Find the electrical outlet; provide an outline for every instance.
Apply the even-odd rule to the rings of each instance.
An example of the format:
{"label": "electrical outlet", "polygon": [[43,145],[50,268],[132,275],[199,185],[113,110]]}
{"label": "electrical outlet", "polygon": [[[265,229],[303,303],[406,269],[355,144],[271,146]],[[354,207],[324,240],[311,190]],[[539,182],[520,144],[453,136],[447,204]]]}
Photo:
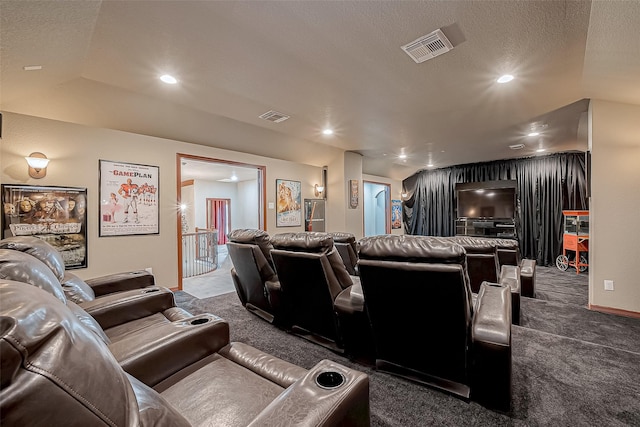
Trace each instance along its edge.
{"label": "electrical outlet", "polygon": [[268,209],[274,209],[275,207],[275,206],[274,202],[269,202],[268,205]]}
{"label": "electrical outlet", "polygon": [[613,291],[614,289],[614,281],[612,280],[604,280],[604,289],[606,290]]}

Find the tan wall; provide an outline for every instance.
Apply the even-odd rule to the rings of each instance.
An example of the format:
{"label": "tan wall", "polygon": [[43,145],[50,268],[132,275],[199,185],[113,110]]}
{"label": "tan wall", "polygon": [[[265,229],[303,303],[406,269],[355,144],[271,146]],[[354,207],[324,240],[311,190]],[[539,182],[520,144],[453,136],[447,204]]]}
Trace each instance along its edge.
{"label": "tan wall", "polygon": [[[589,304],[598,306],[640,312],[640,284],[638,266],[640,258],[640,161],[640,106],[592,100],[590,104],[590,145],[592,153],[590,216],[589,289]],[[614,291],[604,291],[604,280],[614,280]]]}
{"label": "tan wall", "polygon": [[[73,271],[80,277],[88,278],[125,270],[152,267],[160,285],[174,287],[177,283],[177,207],[176,154],[180,153],[266,166],[266,201],[275,203],[276,199],[275,179],[280,178],[301,181],[302,199],[314,197],[313,186],[321,178],[321,168],[264,157],[113,130],[96,128],[5,112],[0,155],[1,183],[53,186],[86,187],[88,192],[88,268]],[[111,237],[98,237],[98,159],[155,165],[159,167],[160,173],[160,231],[159,235]],[[41,151],[51,159],[46,178],[37,180],[29,178],[24,157],[34,151]],[[267,209],[267,230],[270,234],[303,230],[304,222],[298,227],[276,228],[275,223],[275,209]],[[340,209],[341,203],[337,200],[331,203],[331,209]]]}

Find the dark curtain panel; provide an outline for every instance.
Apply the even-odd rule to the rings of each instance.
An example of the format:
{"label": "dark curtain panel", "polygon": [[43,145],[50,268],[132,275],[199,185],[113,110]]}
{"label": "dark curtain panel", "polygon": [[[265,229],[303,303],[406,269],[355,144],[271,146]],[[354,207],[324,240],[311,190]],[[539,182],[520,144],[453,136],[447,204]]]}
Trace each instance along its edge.
{"label": "dark curtain panel", "polygon": [[455,222],[456,202],[455,185],[459,183],[501,180],[517,180],[516,230],[523,257],[534,259],[541,265],[555,265],[555,259],[562,251],[562,210],[588,210],[585,153],[573,152],[546,156],[454,166],[449,168],[421,171],[403,181],[403,189],[406,194],[403,212],[406,233],[418,235],[451,236],[455,234]]}

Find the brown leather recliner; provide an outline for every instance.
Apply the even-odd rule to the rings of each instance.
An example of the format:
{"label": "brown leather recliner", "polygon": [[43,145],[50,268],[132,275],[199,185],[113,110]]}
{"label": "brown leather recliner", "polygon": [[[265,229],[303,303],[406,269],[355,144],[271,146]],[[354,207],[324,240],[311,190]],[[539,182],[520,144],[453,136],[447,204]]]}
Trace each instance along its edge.
{"label": "brown leather recliner", "polygon": [[494,240],[469,236],[455,236],[453,237],[441,237],[441,239],[453,241],[461,246],[466,250],[467,266],[472,292],[478,293],[481,285],[485,281],[493,283],[499,283],[509,287],[511,291],[512,303],[512,322],[516,325],[520,325],[521,314],[520,305],[521,287],[521,280],[520,269],[518,266],[510,265],[499,266],[498,260],[497,247]]}
{"label": "brown leather recliner", "polygon": [[345,267],[350,275],[358,275],[357,265],[358,257],[358,248],[356,239],[354,233],[342,232],[329,232],[333,239],[335,247],[343,260]]}
{"label": "brown leather recliner", "polygon": [[281,286],[282,311],[292,332],[339,353],[346,352],[349,356],[365,358],[371,341],[363,338],[370,334],[358,277],[349,275],[340,256],[335,247],[331,235],[323,232],[301,232],[299,233],[283,233],[272,236],[271,241],[274,247],[271,253]]}
{"label": "brown leather recliner", "polygon": [[510,265],[520,267],[521,281],[521,295],[526,297],[535,298],[535,282],[536,260],[532,259],[522,259],[518,241],[513,239],[508,239],[494,238],[490,239],[497,247],[498,258],[500,266]]}
{"label": "brown leather recliner", "polygon": [[465,398],[471,398],[486,405],[503,409],[509,407],[511,392],[511,300],[509,287],[483,282],[474,304],[466,267],[466,253],[463,247],[453,242],[435,237],[399,235],[382,235],[360,239],[359,268],[364,300],[369,316],[376,346],[376,365],[378,369],[444,390]]}
{"label": "brown leather recliner", "polygon": [[308,426],[369,425],[369,384],[367,375],[328,360],[321,361],[308,371],[241,343],[231,343],[207,359],[191,366],[151,388],[125,372],[99,337],[85,327],[61,301],[38,288],[16,282],[0,281],[0,293],[3,303],[0,309],[0,349],[2,353],[2,374],[0,396],[0,425],[92,425],[173,427],[192,426],[234,426],[303,425]]}
{"label": "brown leather recliner", "polygon": [[58,280],[49,267],[38,259],[24,252],[0,248],[0,279],[22,282],[24,286],[31,286],[43,289],[68,306],[78,319],[103,340],[124,369],[148,385],[154,385],[183,368],[215,352],[228,343],[228,324],[218,317],[210,314],[194,315],[176,306],[174,295],[169,289],[154,287],[114,293],[77,305],[67,298]]}
{"label": "brown leather recliner", "polygon": [[269,322],[277,324],[281,320],[278,315],[279,305],[280,284],[272,263],[271,252],[273,248],[270,242],[268,233],[262,230],[252,229],[234,229],[228,235],[229,240],[227,247],[233,266],[231,274],[238,296],[242,304],[247,310]]}
{"label": "brown leather recliner", "polygon": [[66,271],[64,261],[59,252],[51,245],[45,241],[33,236],[15,236],[0,240],[0,249],[9,249],[24,252],[35,257],[46,264],[52,271],[62,285],[66,295],[73,302],[79,304],[94,300],[99,297],[117,292],[139,289],[155,285],[155,279],[153,275],[144,270],[131,271],[118,273],[91,279],[84,281],[72,273]]}

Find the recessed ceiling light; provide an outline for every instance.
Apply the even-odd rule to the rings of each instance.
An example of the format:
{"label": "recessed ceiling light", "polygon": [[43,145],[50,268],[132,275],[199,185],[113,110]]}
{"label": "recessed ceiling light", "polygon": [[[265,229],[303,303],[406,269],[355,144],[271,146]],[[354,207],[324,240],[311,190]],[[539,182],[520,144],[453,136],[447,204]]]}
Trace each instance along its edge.
{"label": "recessed ceiling light", "polygon": [[401,159],[406,159],[407,157],[407,155],[405,154],[400,154],[398,157]]}
{"label": "recessed ceiling light", "polygon": [[331,135],[335,132],[331,129],[327,128],[322,131],[322,133],[325,135]]}
{"label": "recessed ceiling light", "polygon": [[431,163],[427,164],[427,167],[431,167],[435,166]]}
{"label": "recessed ceiling light", "polygon": [[170,75],[166,74],[164,76],[163,74],[160,78],[164,83],[171,84],[175,84],[178,82],[176,78]]}
{"label": "recessed ceiling light", "polygon": [[23,70],[28,71],[33,71],[42,70],[43,67],[40,65],[31,65],[27,66],[23,66]]}
{"label": "recessed ceiling light", "polygon": [[538,132],[533,131],[535,132],[531,132],[527,134],[527,136],[532,137],[540,135],[540,133]]}
{"label": "recessed ceiling light", "polygon": [[230,179],[232,180],[230,181],[237,181],[238,179],[238,178],[235,174],[233,175],[232,175]]}
{"label": "recessed ceiling light", "polygon": [[506,74],[501,76],[497,79],[498,84],[499,83],[506,83],[511,81],[515,78],[514,77],[513,75]]}
{"label": "recessed ceiling light", "polygon": [[547,150],[543,148],[539,148],[541,149],[537,149],[536,152],[544,152]]}

